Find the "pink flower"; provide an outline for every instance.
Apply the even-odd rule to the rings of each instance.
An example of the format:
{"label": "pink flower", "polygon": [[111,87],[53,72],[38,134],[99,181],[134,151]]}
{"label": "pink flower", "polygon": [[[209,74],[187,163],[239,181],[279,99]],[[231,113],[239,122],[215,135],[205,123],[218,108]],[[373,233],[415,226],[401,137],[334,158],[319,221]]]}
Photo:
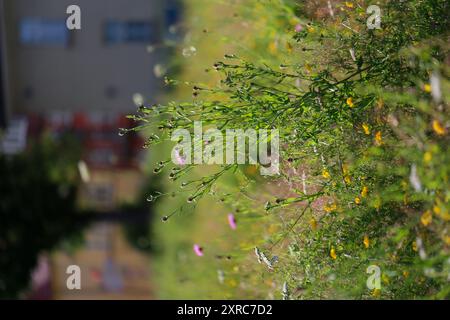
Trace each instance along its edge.
{"label": "pink flower", "polygon": [[176,149],[174,153],[175,159],[177,161],[175,161],[177,165],[184,165],[186,164],[186,160],[185,157],[184,157],[180,154],[180,150]]}
{"label": "pink flower", "polygon": [[193,249],[196,255],[199,256],[203,256],[203,250],[198,244],[194,244]]}
{"label": "pink flower", "polygon": [[301,32],[303,30],[303,26],[301,24],[297,24],[295,27],[295,31],[297,32]]}
{"label": "pink flower", "polygon": [[231,228],[231,229],[235,230],[237,227],[236,220],[233,214],[229,213],[231,214],[228,214],[228,222]]}

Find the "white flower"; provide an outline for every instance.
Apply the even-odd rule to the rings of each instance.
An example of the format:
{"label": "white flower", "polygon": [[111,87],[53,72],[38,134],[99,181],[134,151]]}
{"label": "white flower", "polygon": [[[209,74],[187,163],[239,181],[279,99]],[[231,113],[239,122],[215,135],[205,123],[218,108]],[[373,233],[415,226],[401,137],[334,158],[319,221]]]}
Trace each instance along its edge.
{"label": "white flower", "polygon": [[219,283],[222,284],[224,283],[225,275],[223,271],[224,270],[219,270],[221,269],[217,270],[217,274]]}
{"label": "white flower", "polygon": [[261,256],[259,249],[256,247],[255,248],[255,255],[257,256],[258,262],[259,263],[261,264],[262,263]]}
{"label": "white flower", "polygon": [[416,192],[420,192],[422,191],[422,187],[421,182],[417,174],[417,169],[416,164],[412,164],[411,169],[411,171],[409,179],[412,186]]}
{"label": "white flower", "polygon": [[260,263],[264,262],[267,266],[269,270],[273,270],[273,266],[272,262],[268,259],[264,253],[260,251],[256,246],[255,248],[255,255],[256,255],[258,259],[258,263]]}
{"label": "white flower", "polygon": [[352,59],[354,61],[356,61],[355,52],[353,48],[352,47],[349,51]]}
{"label": "white flower", "polygon": [[442,99],[442,93],[440,83],[440,77],[437,71],[434,71],[430,77],[431,93],[432,96],[435,103],[440,103]]}
{"label": "white flower", "polygon": [[419,253],[419,255],[422,260],[425,260],[427,257],[427,255],[425,251],[422,239],[419,237],[416,238],[416,243]]}
{"label": "white flower", "polygon": [[273,266],[271,261],[267,258],[263,252],[260,252],[260,254],[262,261],[266,264],[269,269],[269,270],[273,270]]}

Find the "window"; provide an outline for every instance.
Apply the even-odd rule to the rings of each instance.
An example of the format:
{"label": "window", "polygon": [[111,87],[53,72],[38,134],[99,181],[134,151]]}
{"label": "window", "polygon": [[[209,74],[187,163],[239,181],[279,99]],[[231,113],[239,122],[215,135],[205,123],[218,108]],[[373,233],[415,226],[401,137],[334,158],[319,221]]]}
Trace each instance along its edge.
{"label": "window", "polygon": [[165,11],[165,15],[166,25],[169,26],[175,25],[179,23],[180,19],[180,14],[178,6],[177,6],[173,4],[167,7]]}
{"label": "window", "polygon": [[105,26],[104,35],[106,44],[131,43],[147,43],[156,42],[158,34],[157,29],[155,25],[149,22],[139,21],[120,22],[114,21],[108,21]]}
{"label": "window", "polygon": [[19,30],[20,43],[26,45],[56,45],[67,46],[69,42],[69,31],[64,20],[50,20],[35,18],[25,18],[20,21]]}

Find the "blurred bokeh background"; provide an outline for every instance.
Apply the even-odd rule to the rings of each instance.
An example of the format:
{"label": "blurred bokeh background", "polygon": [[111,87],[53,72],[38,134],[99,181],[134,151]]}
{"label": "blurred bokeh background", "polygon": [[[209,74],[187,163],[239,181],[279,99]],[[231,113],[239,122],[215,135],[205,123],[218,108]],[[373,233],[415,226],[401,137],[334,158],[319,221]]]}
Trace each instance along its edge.
{"label": "blurred bokeh background", "polygon": [[[120,128],[128,128],[133,123],[125,116],[136,111],[136,106],[146,101],[156,102],[163,89],[157,62],[166,61],[171,54],[170,43],[176,43],[178,36],[174,31],[182,15],[181,5],[175,0],[136,0],[131,3],[125,0],[81,0],[76,3],[81,9],[82,30],[69,30],[66,26],[67,8],[74,1],[66,0],[0,0],[0,7],[0,164],[0,298],[62,299],[119,298],[152,298],[151,267],[148,254],[151,249],[150,225],[152,209],[144,198],[158,183],[142,174],[148,156],[143,148],[143,138],[134,133],[124,137],[118,134]],[[82,290],[66,290],[66,267],[78,264],[82,270]]]}

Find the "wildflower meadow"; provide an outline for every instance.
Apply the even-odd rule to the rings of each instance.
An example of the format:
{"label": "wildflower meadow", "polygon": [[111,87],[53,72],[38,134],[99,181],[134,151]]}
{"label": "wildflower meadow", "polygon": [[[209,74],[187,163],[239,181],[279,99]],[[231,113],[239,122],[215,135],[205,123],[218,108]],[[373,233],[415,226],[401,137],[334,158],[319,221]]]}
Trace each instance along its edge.
{"label": "wildflower meadow", "polygon": [[[374,1],[216,0],[190,0],[184,2],[183,40],[175,44],[167,44],[174,56],[155,71],[167,88],[154,102],[139,104],[137,112],[129,115],[136,125],[120,132],[138,131],[145,137],[150,159],[147,171],[153,178],[162,181],[160,190],[148,195],[148,201],[157,210],[153,227],[155,250],[153,261],[154,280],[159,298],[215,299],[445,299],[450,297],[450,213],[449,92],[450,60],[448,39],[450,3],[445,0]],[[253,144],[268,145],[269,162],[237,163],[220,159],[212,164],[185,161],[190,152],[176,153],[174,162],[171,157],[176,140],[172,138],[175,130],[185,129],[199,140],[192,150],[192,157],[197,148],[218,154],[210,145],[223,146],[226,141],[204,136],[209,128],[226,136],[226,130],[279,131],[279,147],[270,146],[272,135],[256,135],[256,141],[244,136],[242,141],[251,141],[242,151],[245,157]],[[270,161],[279,165],[279,170],[269,175],[261,175],[261,167],[270,167]],[[196,122],[202,122],[202,132],[193,132]]]}

